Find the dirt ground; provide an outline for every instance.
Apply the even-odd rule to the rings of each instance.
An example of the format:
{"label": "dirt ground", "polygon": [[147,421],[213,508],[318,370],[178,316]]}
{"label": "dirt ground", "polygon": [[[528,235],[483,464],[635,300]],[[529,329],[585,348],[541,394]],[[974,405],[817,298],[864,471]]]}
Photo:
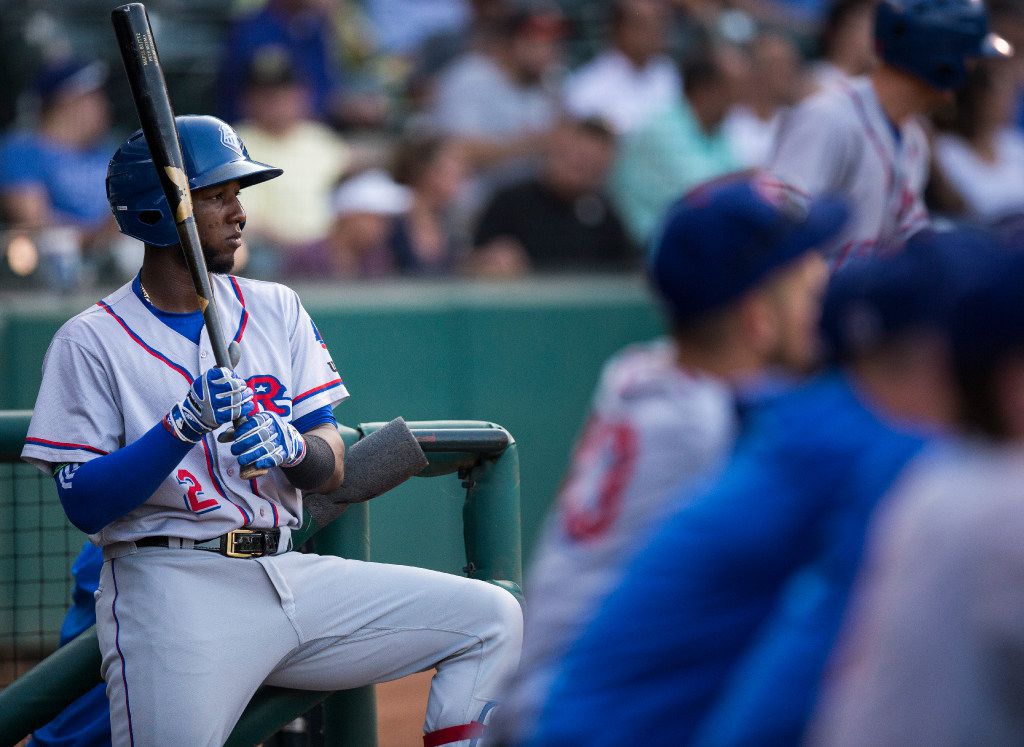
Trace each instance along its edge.
{"label": "dirt ground", "polygon": [[416,674],[388,683],[384,683],[376,686],[378,729],[378,747],[420,747],[422,743],[422,724],[425,714],[427,697],[433,670]]}

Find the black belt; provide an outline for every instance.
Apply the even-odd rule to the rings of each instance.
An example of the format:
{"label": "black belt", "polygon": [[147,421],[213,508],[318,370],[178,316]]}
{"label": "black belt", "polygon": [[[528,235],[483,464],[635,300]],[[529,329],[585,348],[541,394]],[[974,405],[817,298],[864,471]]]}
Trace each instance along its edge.
{"label": "black belt", "polygon": [[[280,542],[280,529],[236,529],[218,537],[207,540],[197,540],[190,549],[214,552],[233,558],[254,558],[277,554]],[[182,538],[166,536],[153,536],[134,540],[137,547],[158,547],[179,549],[188,546],[182,543]]]}

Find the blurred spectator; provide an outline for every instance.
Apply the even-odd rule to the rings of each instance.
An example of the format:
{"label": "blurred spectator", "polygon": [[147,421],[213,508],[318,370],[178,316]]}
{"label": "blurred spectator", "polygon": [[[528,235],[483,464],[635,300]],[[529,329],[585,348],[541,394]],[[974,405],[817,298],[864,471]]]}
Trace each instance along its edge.
{"label": "blurred spectator", "polygon": [[645,244],[670,204],[695,184],[736,169],[739,165],[721,125],[738,99],[748,75],[748,64],[742,53],[732,47],[717,47],[698,54],[685,65],[682,72],[684,97],[658,112],[645,126],[623,137],[611,181],[612,196],[634,241],[639,245]]}
{"label": "blurred spectator", "polygon": [[330,194],[350,161],[349,148],[341,138],[325,125],[310,119],[310,90],[299,77],[286,53],[279,49],[264,49],[253,58],[244,83],[242,103],[247,118],[235,128],[247,147],[284,170],[284,174],[258,190],[247,191],[241,198],[247,210],[247,243],[251,252],[249,272],[262,277],[274,277],[281,263],[287,261],[287,256],[325,238],[332,220]]}
{"label": "blurred spectator", "polygon": [[339,185],[332,198],[334,217],[327,241],[312,246],[294,255],[283,269],[288,276],[323,280],[380,278],[395,272],[396,264],[388,244],[392,220],[409,209],[411,202],[409,190],[394,183],[390,176],[381,170],[368,170],[348,178]]}
{"label": "blurred spectator", "polygon": [[383,122],[387,113],[386,99],[378,92],[349,90],[342,76],[340,41],[331,20],[332,0],[267,0],[265,6],[237,18],[229,30],[220,66],[217,101],[221,117],[230,122],[239,120],[243,115],[241,97],[245,75],[255,57],[270,50],[279,50],[288,55],[299,76],[309,87],[313,115],[319,119],[341,125],[372,126]]}
{"label": "blurred spectator", "polygon": [[675,103],[681,94],[678,68],[665,52],[672,20],[666,0],[616,0],[611,6],[610,21],[613,45],[573,74],[565,84],[566,109],[576,117],[600,117],[611,123],[620,134],[631,131],[642,125],[655,113]]}
{"label": "blurred spectator", "polygon": [[459,250],[459,243],[451,223],[451,208],[467,177],[466,159],[461,146],[452,139],[437,135],[411,136],[398,143],[392,165],[392,175],[396,182],[408,188],[411,200],[408,212],[394,216],[391,227],[391,249],[397,269],[403,274],[422,275],[440,275],[452,272]]}
{"label": "blurred spectator", "polygon": [[427,109],[432,98],[437,76],[454,61],[472,51],[485,54],[492,54],[495,47],[500,45],[509,12],[509,3],[513,0],[470,0],[470,18],[465,27],[437,33],[424,40],[414,54],[407,84],[413,110]]}
{"label": "blurred spectator", "polygon": [[107,67],[101,62],[88,63],[72,60],[57,63],[44,69],[36,79],[34,93],[38,108],[37,123],[32,131],[15,133],[4,138],[0,155],[0,187],[5,220],[17,226],[35,227],[69,224],[84,228],[95,228],[108,220],[109,209],[103,187],[107,162],[114,148],[109,138],[109,104],[104,88],[107,78]]}
{"label": "blurred spectator", "polygon": [[804,81],[801,58],[793,42],[787,36],[767,31],[757,36],[750,45],[751,71],[743,102],[733,109],[723,125],[732,149],[743,166],[755,168],[764,167],[767,163],[774,138],[784,109],[799,100],[803,93]]}
{"label": "blurred spectator", "polygon": [[464,32],[470,16],[467,0],[365,0],[366,11],[373,29],[378,48],[384,53],[402,55],[408,55],[430,36],[445,32]]}
{"label": "blurred spectator", "polygon": [[834,0],[830,7],[819,37],[820,58],[812,67],[812,75],[819,88],[827,88],[854,77],[868,74],[877,64],[874,40],[874,10],[877,0]]}
{"label": "blurred spectator", "polygon": [[539,156],[560,116],[559,89],[554,78],[559,65],[563,21],[556,8],[545,4],[531,4],[513,13],[505,22],[505,35],[500,44],[485,50],[471,52],[452,64],[438,79],[431,115],[432,122],[442,133],[463,137],[471,167],[479,174],[467,199],[469,209],[476,207],[499,186],[536,173]]}
{"label": "blurred spectator", "polygon": [[104,88],[108,70],[103,63],[66,60],[45,67],[36,78],[33,93],[38,113],[33,129],[7,135],[0,145],[0,206],[5,221],[19,228],[48,230],[33,234],[49,282],[58,287],[69,287],[79,281],[82,251],[100,246],[115,234],[104,189],[107,162],[116,146],[109,137],[109,103]]}
{"label": "blurred spectator", "polygon": [[1024,217],[1024,135],[1012,126],[1017,93],[1012,63],[1000,61],[981,65],[970,73],[966,86],[958,92],[952,131],[937,136],[935,140],[935,157],[945,177],[962,199],[971,218],[990,224],[1003,219]]}
{"label": "blurred spectator", "polygon": [[615,149],[615,135],[601,120],[588,119],[576,122],[565,122],[555,132],[551,140],[542,174],[499,191],[485,208],[475,232],[474,251],[466,265],[469,273],[490,276],[512,276],[530,271],[622,271],[635,266],[635,252],[622,224],[604,192],[604,187]]}

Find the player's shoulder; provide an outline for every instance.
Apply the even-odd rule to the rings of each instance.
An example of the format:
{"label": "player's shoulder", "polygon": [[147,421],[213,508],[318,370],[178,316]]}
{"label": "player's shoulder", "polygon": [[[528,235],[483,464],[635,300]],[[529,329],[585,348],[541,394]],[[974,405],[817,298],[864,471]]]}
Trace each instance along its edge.
{"label": "player's shoulder", "polygon": [[230,291],[247,307],[255,306],[270,307],[275,307],[285,310],[293,310],[299,302],[297,293],[289,287],[278,282],[255,279],[232,275],[225,275],[222,282],[229,286]]}
{"label": "player's shoulder", "polygon": [[128,283],[78,313],[63,324],[54,336],[54,340],[64,338],[75,341],[84,346],[88,342],[99,341],[108,336],[112,325],[123,324],[122,307],[132,295],[131,284]]}
{"label": "player's shoulder", "polygon": [[653,340],[632,344],[615,353],[604,365],[598,386],[598,400],[628,404],[651,399],[676,399],[682,396],[688,396],[714,383],[708,378],[688,371],[678,364],[675,344],[668,338],[658,338]]}
{"label": "player's shoulder", "polygon": [[845,126],[849,124],[856,108],[856,84],[843,83],[845,84],[826,87],[811,94],[799,102],[791,111],[791,117],[813,119],[817,122],[839,126]]}

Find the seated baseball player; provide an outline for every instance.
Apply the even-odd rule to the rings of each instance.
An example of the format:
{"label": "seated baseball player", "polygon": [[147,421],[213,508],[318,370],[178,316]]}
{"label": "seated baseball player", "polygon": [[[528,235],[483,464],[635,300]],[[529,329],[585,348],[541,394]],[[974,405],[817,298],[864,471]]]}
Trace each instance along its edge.
{"label": "seated baseball player", "polygon": [[[673,337],[630,347],[613,358],[604,369],[588,420],[527,578],[528,599],[522,662],[493,726],[508,743],[527,742],[562,656],[617,582],[625,563],[676,505],[678,486],[707,478],[726,459],[738,429],[736,403],[770,369],[781,373],[806,369],[813,357],[814,331],[826,278],[825,262],[813,248],[836,231],[846,216],[842,206],[822,200],[807,217],[785,213],[798,199],[774,180],[743,174],[698,188],[675,207],[657,244],[651,275],[666,309]],[[751,240],[761,242],[757,254],[750,251]]]}
{"label": "seated baseball player", "polygon": [[963,436],[921,455],[887,500],[871,528],[863,568],[824,685],[811,733],[812,744],[836,745],[891,744],[1019,744],[1024,742],[1019,664],[1024,653],[1024,607],[1021,536],[1024,531],[1024,464],[1021,447],[1024,442],[1024,311],[1019,295],[1024,282],[1024,256],[1007,253],[996,279],[962,300],[954,311],[953,340]]}
{"label": "seated baseball player", "polygon": [[[948,312],[951,296],[985,265],[947,259],[927,245],[847,275],[839,273],[826,294],[822,326],[832,344],[833,364],[806,383],[752,408],[729,462],[715,479],[695,492],[687,486],[675,499],[679,507],[635,556],[597,614],[565,656],[540,716],[536,745],[679,744],[798,744],[859,558],[861,544],[871,512],[910,459],[956,415],[948,357]],[[779,649],[759,646],[779,629]],[[794,618],[806,621],[792,636],[784,628]],[[784,649],[785,653],[765,663],[761,655]]]}
{"label": "seated baseball player", "polygon": [[[349,395],[322,337],[295,293],[284,286],[230,276],[246,219],[239,191],[280,175],[280,170],[253,160],[231,127],[210,116],[177,118],[196,223],[225,333],[231,341],[231,367],[218,366],[171,215],[141,130],[128,139],[112,157],[106,178],[109,203],[122,233],[145,242],[144,262],[137,277],[64,324],[51,341],[23,457],[55,477],[61,502],[71,522],[102,548],[104,560],[96,597],[97,626],[114,745],[223,744],[253,694],[263,684],[318,690],[348,689],[436,667],[426,714],[425,745],[468,744],[482,734],[501,680],[517,666],[521,636],[521,611],[513,595],[484,582],[418,569],[292,552],[290,533],[301,524],[303,491],[327,492],[343,482],[344,448],[331,410]],[[242,419],[232,433],[223,427]]]}

